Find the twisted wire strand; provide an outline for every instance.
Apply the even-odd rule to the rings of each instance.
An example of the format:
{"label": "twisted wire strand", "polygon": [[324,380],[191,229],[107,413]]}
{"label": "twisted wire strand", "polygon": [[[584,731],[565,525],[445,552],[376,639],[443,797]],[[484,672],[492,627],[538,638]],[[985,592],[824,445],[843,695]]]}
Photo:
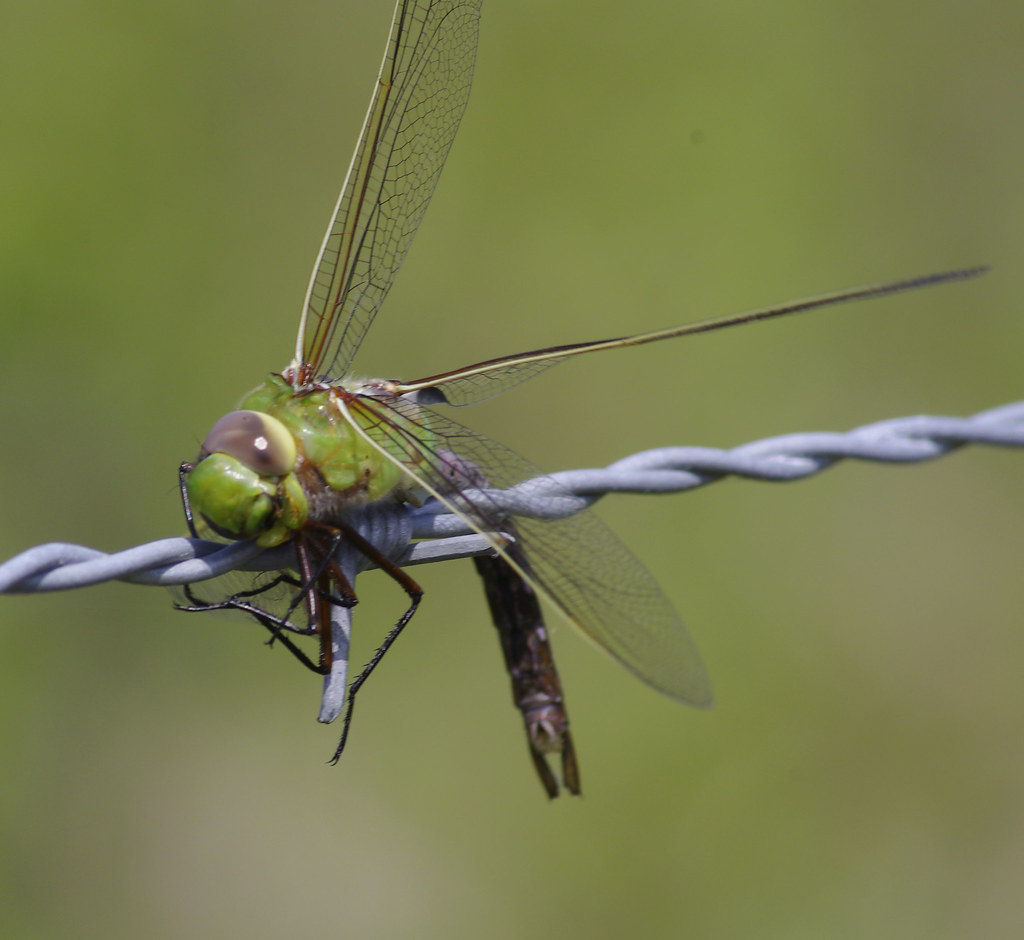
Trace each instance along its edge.
{"label": "twisted wire strand", "polygon": [[[688,491],[730,476],[784,483],[807,478],[844,459],[905,463],[933,460],[967,444],[1024,448],[1024,400],[993,408],[965,418],[921,415],[884,420],[843,432],[804,432],[766,438],[726,450],[703,447],[666,447],[633,454],[604,468],[563,471],[526,481],[504,491],[487,491],[512,515],[560,519],[582,510],[609,492],[645,494]],[[234,570],[269,571],[294,566],[294,559],[288,546],[264,551],[250,541],[225,544],[174,536],[113,553],[67,543],[50,543],[33,547],[0,564],[0,593],[32,593],[79,588],[112,580],[167,586],[200,581]],[[366,507],[346,520],[388,556],[405,566],[488,553],[488,545],[459,519],[432,502],[416,509],[390,504]],[[360,567],[372,567],[364,558]]]}

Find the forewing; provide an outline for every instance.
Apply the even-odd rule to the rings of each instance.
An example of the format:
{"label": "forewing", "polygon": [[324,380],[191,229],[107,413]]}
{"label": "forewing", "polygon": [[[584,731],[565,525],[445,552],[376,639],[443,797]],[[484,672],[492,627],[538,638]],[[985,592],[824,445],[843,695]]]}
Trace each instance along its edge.
{"label": "forewing", "polygon": [[[651,574],[593,513],[584,511],[565,519],[542,519],[516,515],[514,523],[518,543],[533,569],[526,573],[504,550],[501,535],[507,512],[500,506],[500,495],[480,489],[482,481],[496,490],[519,484],[545,492],[545,503],[559,496],[557,485],[533,466],[507,448],[448,419],[434,411],[404,400],[360,398],[348,407],[361,413],[366,436],[437,498],[468,521],[524,576],[584,633],[648,684],[672,697],[700,707],[711,703],[711,686],[698,652],[686,629]],[[560,495],[574,502],[579,499],[565,490]],[[422,425],[426,430],[410,433],[413,424]]]}
{"label": "forewing", "polygon": [[934,273],[924,276],[847,289],[781,304],[759,308],[720,318],[693,322],[663,329],[593,341],[546,347],[478,362],[450,371],[410,381],[391,383],[396,393],[426,395],[428,401],[464,405],[494,396],[538,374],[551,366],[568,358],[598,351],[637,346],[672,338],[702,333],[859,300],[881,297],[978,276],[988,268],[978,267]]}
{"label": "forewing", "polygon": [[538,375],[559,362],[559,360],[547,360],[532,362],[517,362],[503,365],[496,359],[496,364],[493,368],[451,378],[447,373],[407,383],[397,383],[404,389],[433,392],[439,400],[454,406],[463,406],[488,400]]}
{"label": "forewing", "polygon": [[326,378],[344,373],[374,318],[403,261],[431,197],[468,101],[477,45],[480,0],[399,0],[379,78],[342,191],[315,265],[306,298],[297,341],[296,364],[309,363],[315,376]]}

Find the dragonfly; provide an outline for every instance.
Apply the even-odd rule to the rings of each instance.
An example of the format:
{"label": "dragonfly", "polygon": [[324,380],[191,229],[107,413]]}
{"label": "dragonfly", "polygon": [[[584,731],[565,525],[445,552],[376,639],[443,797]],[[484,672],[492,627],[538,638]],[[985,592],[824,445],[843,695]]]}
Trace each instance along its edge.
{"label": "dragonfly", "polygon": [[[713,320],[609,339],[551,347],[493,358],[412,381],[356,378],[351,365],[404,261],[434,190],[467,105],[478,43],[481,0],[399,0],[364,123],[302,304],[293,359],[282,372],[271,374],[210,429],[195,460],[181,464],[179,478],[188,526],[265,547],[291,545],[295,561],[264,583],[210,601],[187,587],[185,610],[238,609],[252,616],[313,671],[324,675],[332,668],[331,612],[356,603],[355,588],[335,556],[341,544],[357,550],[381,568],[408,596],[408,606],[362,671],[350,682],[336,762],[347,740],[357,693],[411,619],[423,593],[417,583],[351,525],[352,514],[370,505],[417,506],[434,499],[486,540],[493,553],[475,560],[501,643],[534,765],[549,797],[560,792],[547,758],[560,756],[563,786],[571,793],[580,793],[579,773],[560,683],[540,606],[541,598],[641,680],[673,699],[698,707],[711,705],[711,685],[697,650],[681,620],[651,574],[596,516],[588,511],[560,520],[508,516],[494,492],[538,477],[539,471],[509,449],[451,420],[443,406],[464,406],[496,395],[573,356],[669,339],[971,277],[983,269],[964,269],[832,293]],[[319,638],[315,661],[295,642],[303,635]]]}

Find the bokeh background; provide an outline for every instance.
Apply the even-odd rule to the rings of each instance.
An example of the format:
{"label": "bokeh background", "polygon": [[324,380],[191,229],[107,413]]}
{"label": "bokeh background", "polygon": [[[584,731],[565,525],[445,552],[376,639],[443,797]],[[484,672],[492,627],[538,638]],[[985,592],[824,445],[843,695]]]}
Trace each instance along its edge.
{"label": "bokeh background", "polygon": [[[546,802],[532,772],[476,577],[467,561],[417,570],[429,594],[414,622],[364,693],[349,749],[339,768],[325,767],[336,733],[314,722],[320,684],[243,620],[176,614],[165,592],[115,584],[64,595],[0,598],[1,922],[6,936],[313,936],[862,937],[1015,936],[1024,928],[1024,606],[1020,452],[971,448],[917,468],[846,464],[796,486],[727,482],[682,497],[609,497],[598,509],[649,566],[688,620],[717,686],[717,708],[703,714],[659,697],[560,625],[553,632],[581,759],[585,797]],[[981,262],[994,267],[981,281],[568,364],[461,417],[552,469],[601,465],[638,449],[673,444],[728,446],[790,430],[836,430],[912,412],[966,414],[1020,397],[1024,315],[1020,260],[1024,244],[1024,10],[1018,2],[739,2],[487,0],[474,97],[432,208],[360,364],[367,374],[414,376],[523,348],[662,326],[851,285]],[[0,396],[5,458],[0,464],[0,557],[60,539],[112,550],[182,532],[174,469],[245,390],[288,361],[305,280],[350,154],[390,21],[391,2],[7,3],[0,47]],[[364,660],[404,601],[384,577],[361,580],[355,659]]]}

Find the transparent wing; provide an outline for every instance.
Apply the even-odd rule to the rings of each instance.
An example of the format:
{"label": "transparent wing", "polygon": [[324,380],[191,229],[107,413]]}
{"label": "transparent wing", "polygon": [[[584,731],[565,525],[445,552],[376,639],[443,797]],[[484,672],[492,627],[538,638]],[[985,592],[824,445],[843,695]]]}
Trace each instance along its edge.
{"label": "transparent wing", "polygon": [[571,357],[592,352],[636,346],[677,337],[702,333],[865,299],[872,299],[974,277],[986,272],[986,266],[940,272],[912,278],[846,289],[777,305],[759,308],[721,318],[695,322],[653,331],[601,340],[548,347],[482,361],[451,371],[411,381],[389,383],[397,395],[419,394],[425,403],[443,402],[458,406],[481,401],[499,394],[531,378],[550,367]]}
{"label": "transparent wing", "polygon": [[482,402],[501,394],[536,376],[562,361],[561,359],[548,359],[534,362],[514,362],[505,364],[500,360],[495,360],[493,365],[485,371],[451,377],[447,374],[409,382],[394,383],[398,394],[416,393],[422,396],[420,400],[428,404],[442,402],[455,406],[461,406]]}
{"label": "transparent wing", "polygon": [[480,486],[484,483],[498,490],[536,478],[541,473],[511,450],[452,421],[434,411],[408,401],[360,397],[349,405],[368,439],[423,486],[490,540],[495,549],[592,640],[650,685],[672,697],[694,705],[709,705],[712,697],[710,683],[698,653],[683,624],[650,573],[593,513],[583,512],[559,521],[516,516],[514,521],[517,543],[532,567],[526,572],[504,549],[501,534],[506,513]]}
{"label": "transparent wing", "polygon": [[313,376],[325,378],[346,372],[401,265],[430,200],[467,103],[477,47],[480,0],[399,0],[379,77],[340,197],[317,259],[307,293],[296,345],[296,365],[310,364]]}

